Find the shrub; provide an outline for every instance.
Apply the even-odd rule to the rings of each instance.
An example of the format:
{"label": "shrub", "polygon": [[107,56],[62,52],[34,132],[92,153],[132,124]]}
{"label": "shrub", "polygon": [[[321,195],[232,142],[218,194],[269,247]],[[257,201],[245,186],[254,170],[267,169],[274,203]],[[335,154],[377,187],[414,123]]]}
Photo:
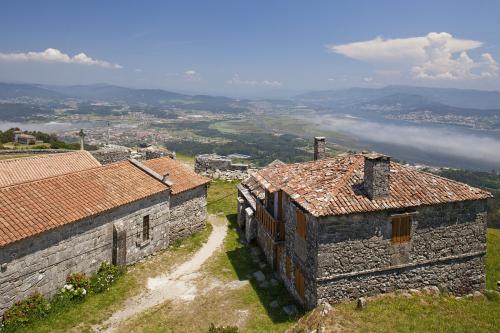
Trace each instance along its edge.
{"label": "shrub", "polygon": [[102,262],[100,267],[97,273],[91,277],[90,282],[90,288],[92,292],[96,293],[100,293],[104,291],[109,289],[109,288],[124,271],[122,268],[118,267],[107,262]]}
{"label": "shrub", "polygon": [[212,323],[211,323],[208,330],[208,333],[238,333],[238,327],[234,326],[216,326]]}
{"label": "shrub", "polygon": [[86,296],[90,286],[90,280],[86,277],[85,273],[71,273],[66,279],[66,284],[61,290],[62,295],[67,297],[71,299],[82,299]]}
{"label": "shrub", "polygon": [[5,328],[19,326],[23,325],[36,318],[39,318],[47,315],[50,309],[50,305],[46,298],[42,294],[38,293],[34,293],[23,300],[17,302],[4,312],[3,317],[3,324]]}

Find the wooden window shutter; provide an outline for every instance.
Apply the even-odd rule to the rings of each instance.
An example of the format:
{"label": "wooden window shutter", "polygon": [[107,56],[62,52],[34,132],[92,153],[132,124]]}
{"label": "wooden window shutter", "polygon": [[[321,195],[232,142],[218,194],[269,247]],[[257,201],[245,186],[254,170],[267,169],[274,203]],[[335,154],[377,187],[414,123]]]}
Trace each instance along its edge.
{"label": "wooden window shutter", "polygon": [[291,260],[289,256],[286,256],[286,275],[288,280],[292,279],[291,278],[292,269],[291,264]]}
{"label": "wooden window shutter", "polygon": [[304,213],[298,209],[296,211],[296,228],[297,232],[302,238],[306,239],[306,222]]}
{"label": "wooden window shutter", "polygon": [[296,266],[295,269],[295,288],[299,296],[302,300],[304,299],[305,289],[305,284],[304,277],[299,267]]}
{"label": "wooden window shutter", "polygon": [[406,242],[410,240],[411,228],[411,216],[397,216],[392,218],[392,243],[401,243]]}

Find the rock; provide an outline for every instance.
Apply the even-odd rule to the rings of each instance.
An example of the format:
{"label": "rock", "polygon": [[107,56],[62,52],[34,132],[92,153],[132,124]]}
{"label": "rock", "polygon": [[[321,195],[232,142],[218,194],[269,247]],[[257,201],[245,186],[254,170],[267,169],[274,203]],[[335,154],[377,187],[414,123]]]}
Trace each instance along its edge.
{"label": "rock", "polygon": [[438,295],[440,292],[439,288],[436,286],[428,286],[424,288],[424,291],[429,294],[432,295]]}
{"label": "rock", "polygon": [[298,311],[295,305],[291,304],[292,305],[287,305],[282,308],[282,309],[287,315],[292,316],[296,315],[298,312]]}
{"label": "rock", "polygon": [[260,262],[259,265],[260,268],[262,269],[266,267],[266,263],[262,262]]}
{"label": "rock", "polygon": [[474,291],[472,295],[473,298],[484,298],[484,295],[479,291]]}
{"label": "rock", "polygon": [[323,302],[320,307],[320,315],[322,316],[326,316],[331,311],[332,307],[328,302]]}
{"label": "rock", "polygon": [[420,295],[421,293],[421,291],[417,289],[410,289],[409,292],[410,294],[415,295]]}
{"label": "rock", "polygon": [[277,300],[275,300],[273,301],[268,305],[272,308],[277,308],[279,306],[279,302]]}
{"label": "rock", "polygon": [[367,299],[364,297],[360,297],[359,299],[358,297],[357,304],[357,309],[362,309],[366,308],[367,304]]}
{"label": "rock", "polygon": [[274,287],[278,285],[279,283],[276,279],[272,278],[269,282],[270,282],[270,285]]}
{"label": "rock", "polygon": [[261,282],[265,281],[265,278],[266,280],[264,273],[262,271],[258,271],[253,273],[254,278],[259,282]]}

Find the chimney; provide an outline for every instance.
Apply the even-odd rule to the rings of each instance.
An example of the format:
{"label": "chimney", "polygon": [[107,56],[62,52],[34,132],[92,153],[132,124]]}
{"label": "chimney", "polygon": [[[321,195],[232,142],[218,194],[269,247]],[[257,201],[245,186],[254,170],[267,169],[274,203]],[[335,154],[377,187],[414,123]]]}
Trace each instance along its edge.
{"label": "chimney", "polygon": [[326,147],[326,141],[325,137],[314,137],[314,161],[322,159],[325,157]]}
{"label": "chimney", "polygon": [[364,154],[364,188],[370,199],[375,199],[386,196],[390,194],[390,157],[379,153],[370,153],[368,154]]}

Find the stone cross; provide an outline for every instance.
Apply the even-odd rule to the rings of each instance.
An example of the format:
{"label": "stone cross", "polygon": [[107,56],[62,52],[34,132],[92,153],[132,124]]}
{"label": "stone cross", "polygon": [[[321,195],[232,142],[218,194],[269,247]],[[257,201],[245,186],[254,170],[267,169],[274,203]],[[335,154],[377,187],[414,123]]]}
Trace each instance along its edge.
{"label": "stone cross", "polygon": [[80,149],[83,150],[84,150],[84,138],[86,135],[83,130],[82,128],[79,133],[80,139]]}

